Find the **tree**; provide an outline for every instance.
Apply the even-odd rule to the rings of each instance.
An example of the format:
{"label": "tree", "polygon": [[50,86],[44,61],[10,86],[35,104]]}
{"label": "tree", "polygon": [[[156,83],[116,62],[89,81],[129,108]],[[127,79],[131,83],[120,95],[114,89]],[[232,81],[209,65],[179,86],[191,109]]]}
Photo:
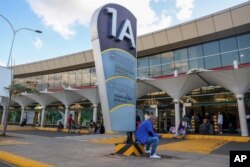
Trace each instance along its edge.
{"label": "tree", "polygon": [[9,113],[10,109],[10,105],[12,96],[16,96],[20,95],[25,92],[31,94],[38,94],[39,92],[36,88],[36,82],[27,81],[25,85],[21,84],[11,84],[9,88],[7,88],[9,91],[9,98],[8,105],[5,115],[3,131],[1,135],[4,136],[6,136],[8,121]]}

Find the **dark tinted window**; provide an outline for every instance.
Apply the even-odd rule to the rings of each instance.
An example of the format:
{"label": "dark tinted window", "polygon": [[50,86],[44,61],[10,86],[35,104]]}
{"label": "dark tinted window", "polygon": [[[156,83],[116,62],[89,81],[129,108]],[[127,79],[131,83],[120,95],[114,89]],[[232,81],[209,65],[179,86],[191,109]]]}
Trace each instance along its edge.
{"label": "dark tinted window", "polygon": [[218,41],[213,41],[215,42],[211,42],[203,44],[204,56],[213,55],[214,54],[218,54],[219,52],[219,45]]}
{"label": "dark tinted window", "polygon": [[233,38],[229,38],[221,40],[220,41],[220,47],[221,53],[229,51],[237,50],[237,44],[236,39],[234,36]]}

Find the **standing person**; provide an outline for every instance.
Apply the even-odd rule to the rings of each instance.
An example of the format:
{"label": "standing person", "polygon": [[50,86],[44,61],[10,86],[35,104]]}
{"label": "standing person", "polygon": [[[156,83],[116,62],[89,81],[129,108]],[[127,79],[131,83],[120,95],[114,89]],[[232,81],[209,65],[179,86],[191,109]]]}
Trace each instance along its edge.
{"label": "standing person", "polygon": [[[135,134],[136,138],[136,140],[140,142],[142,144],[146,144],[146,148],[145,152],[148,153],[150,153],[150,158],[160,158],[162,157],[156,154],[156,149],[158,145],[160,136],[154,132],[153,127],[154,124],[156,123],[157,119],[155,116],[151,115],[150,118],[144,121],[137,130]],[[152,148],[150,152],[150,147],[152,144]]]}
{"label": "standing person", "polygon": [[27,112],[25,112],[23,122],[24,122],[24,126],[28,125],[27,124],[28,115]]}
{"label": "standing person", "polygon": [[218,112],[218,126],[219,134],[220,134],[224,133],[222,132],[223,124],[223,116],[221,112]]}
{"label": "standing person", "polygon": [[178,128],[178,129],[175,134],[174,138],[177,138],[179,134],[182,135],[182,139],[184,139],[187,131],[187,128],[188,124],[186,120],[182,120],[179,125]]}
{"label": "standing person", "polygon": [[63,125],[61,121],[60,120],[57,127],[57,131],[60,132],[61,132],[61,131],[63,127]]}
{"label": "standing person", "polygon": [[149,119],[150,115],[148,111],[147,111],[144,116],[144,120],[145,120]]}
{"label": "standing person", "polygon": [[68,132],[70,132],[72,128],[73,121],[72,114],[69,114],[69,116],[67,120],[68,124]]}

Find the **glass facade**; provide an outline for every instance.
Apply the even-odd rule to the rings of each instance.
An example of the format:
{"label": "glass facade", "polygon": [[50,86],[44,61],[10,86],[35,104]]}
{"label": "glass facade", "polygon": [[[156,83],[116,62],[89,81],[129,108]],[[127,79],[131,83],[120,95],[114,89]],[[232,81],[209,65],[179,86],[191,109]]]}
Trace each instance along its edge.
{"label": "glass facade", "polygon": [[94,67],[90,68],[83,69],[65,72],[55,73],[53,74],[41,75],[33,77],[21,78],[15,78],[15,83],[19,83],[24,84],[27,82],[25,81],[31,81],[36,82],[38,86],[36,87],[40,90],[43,90],[48,87],[52,89],[58,88],[62,88],[63,84],[65,86],[71,85],[69,86],[75,87],[86,86],[95,85],[97,81],[96,80],[96,72]]}
{"label": "glass facade", "polygon": [[250,63],[250,34],[241,35],[227,38],[226,38],[197,45],[172,51],[167,52],[160,54],[150,56],[141,58],[138,59],[138,77],[154,77],[174,74],[174,70],[176,70],[180,73],[185,73],[189,70],[195,68],[199,68],[210,69],[219,68],[227,66],[232,66],[234,61],[237,61],[239,64]]}
{"label": "glass facade", "polygon": [[208,69],[221,67],[221,60],[220,56],[219,43],[218,41],[213,41],[215,42],[210,42],[203,44],[204,55],[205,63],[205,68]]}
{"label": "glass facade", "polygon": [[250,34],[246,34],[246,35],[239,36],[237,39],[239,50],[240,63],[246,63],[250,62]]}
{"label": "glass facade", "polygon": [[139,59],[138,59],[137,63],[138,71],[138,77],[149,77],[150,74],[149,69],[149,57],[144,57]]}
{"label": "glass facade", "polygon": [[236,38],[232,37],[234,38],[229,38],[218,41],[220,42],[220,50],[221,54],[222,66],[224,66],[233,65],[233,61],[236,60],[237,60],[238,63],[239,61],[238,50]]}
{"label": "glass facade", "polygon": [[[173,73],[174,69],[174,61],[173,52],[169,52],[161,54],[161,58],[162,62],[161,66],[162,70],[162,75],[169,75]],[[138,70],[139,72],[139,67]]]}
{"label": "glass facade", "polygon": [[[250,63],[250,34],[245,34],[204,43],[159,54],[138,58],[137,64],[138,72],[138,77],[156,77],[160,76],[173,75],[176,69],[179,73],[185,73],[191,69],[195,68],[214,69],[228,66],[232,66],[234,61],[236,61],[240,64]],[[213,87],[209,86],[193,90],[185,96],[181,97],[181,101],[190,101],[194,104],[189,109],[192,113],[201,114],[207,112],[214,114],[218,111],[237,115],[237,101],[233,93],[218,86]],[[95,66],[90,68],[81,69],[70,71],[36,76],[24,78],[15,78],[15,82],[18,83],[24,84],[28,81],[36,82],[39,90],[44,90],[45,88],[56,89],[66,86],[78,87],[96,85],[97,81]],[[168,123],[170,119],[170,126],[174,126],[174,118],[172,98],[164,92],[154,92],[144,96],[137,101],[137,105],[146,107],[156,105],[159,109],[159,118],[160,122],[169,115],[165,120],[168,125],[164,128],[169,127]],[[250,94],[249,91],[246,95],[247,110],[250,110]],[[59,104],[51,104],[52,107]],[[88,102],[83,104],[89,106]],[[224,129],[228,129],[228,127],[224,127]]]}
{"label": "glass facade", "polygon": [[202,45],[198,45],[196,46],[190,47],[188,48],[189,62],[189,67],[190,69],[195,68],[204,68],[204,58],[203,49]]}
{"label": "glass facade", "polygon": [[[250,33],[242,35],[226,38],[197,45],[184,48],[155,55],[139,58],[137,62],[138,73],[138,77],[153,77],[169,75],[173,75],[175,70],[179,73],[185,73],[191,69],[195,68],[199,68],[210,69],[219,68],[227,66],[232,66],[234,61],[237,61],[239,64],[250,63]],[[75,87],[85,86],[96,85],[97,80],[95,67],[65,72],[43,75],[33,77],[23,78],[15,78],[15,82],[20,83],[24,83],[27,81],[33,81],[38,83],[38,85],[42,85],[41,90],[49,84],[49,88],[58,88],[69,85]]]}

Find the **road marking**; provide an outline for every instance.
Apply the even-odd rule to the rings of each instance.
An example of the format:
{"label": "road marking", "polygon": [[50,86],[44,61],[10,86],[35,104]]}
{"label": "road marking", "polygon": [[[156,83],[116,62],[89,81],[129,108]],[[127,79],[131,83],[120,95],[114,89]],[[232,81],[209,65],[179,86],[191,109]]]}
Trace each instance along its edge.
{"label": "road marking", "polygon": [[7,140],[9,139],[5,140],[1,140],[0,138],[0,146],[5,145],[11,145],[24,144],[31,144],[29,142],[25,142],[13,140]]}
{"label": "road marking", "polygon": [[26,167],[53,167],[55,166],[44,163],[34,160],[21,156],[17,155],[4,151],[0,151],[0,160],[19,166]]}
{"label": "road marking", "polygon": [[193,139],[191,140],[184,140],[172,143],[166,144],[165,144],[158,146],[158,150],[166,150],[173,151],[188,152],[192,152],[208,154],[214,150],[218,148],[227,143],[229,142],[227,141],[220,140],[202,139]]}
{"label": "road marking", "polygon": [[74,136],[70,136],[56,137],[54,138],[69,140],[79,141],[83,141],[86,142],[84,141],[99,143],[107,144],[124,143],[124,142],[126,138],[125,136],[121,135],[115,135],[111,134],[113,135],[107,134],[108,135],[104,134],[106,135],[101,134],[101,135],[96,134],[94,135],[90,135]]}
{"label": "road marking", "polygon": [[113,144],[120,143],[124,143],[126,139],[126,137],[117,137],[113,138],[109,138],[95,139],[89,141],[91,142],[105,144]]}

